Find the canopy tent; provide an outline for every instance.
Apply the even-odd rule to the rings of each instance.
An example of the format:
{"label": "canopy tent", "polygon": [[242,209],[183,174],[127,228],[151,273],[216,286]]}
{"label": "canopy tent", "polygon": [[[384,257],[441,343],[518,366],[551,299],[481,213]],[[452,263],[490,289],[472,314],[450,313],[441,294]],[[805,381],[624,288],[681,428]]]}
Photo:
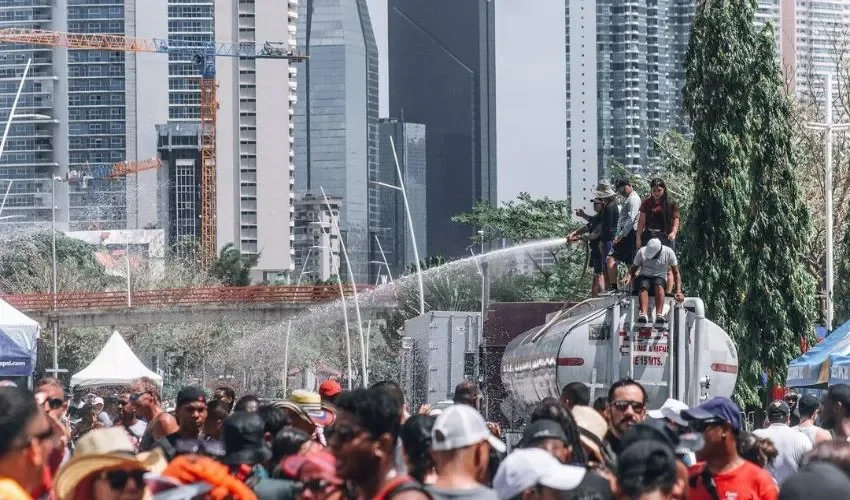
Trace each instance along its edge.
{"label": "canopy tent", "polygon": [[819,344],[813,347],[801,356],[790,363],[788,370],[788,378],[786,386],[791,387],[804,387],[825,388],[830,382],[830,368],[832,360],[845,356],[850,356],[850,320],[836,329]]}
{"label": "canopy tent", "polygon": [[84,369],[71,377],[71,386],[88,387],[110,385],[127,385],[134,379],[144,376],[149,377],[161,385],[162,377],[147,368],[132,351],[119,333],[115,330],[112,335],[95,359]]}
{"label": "canopy tent", "polygon": [[850,384],[850,355],[830,355],[830,370],[829,385],[840,384]]}
{"label": "canopy tent", "polygon": [[40,329],[40,324],[19,311],[0,298],[0,377],[24,377],[32,375]]}

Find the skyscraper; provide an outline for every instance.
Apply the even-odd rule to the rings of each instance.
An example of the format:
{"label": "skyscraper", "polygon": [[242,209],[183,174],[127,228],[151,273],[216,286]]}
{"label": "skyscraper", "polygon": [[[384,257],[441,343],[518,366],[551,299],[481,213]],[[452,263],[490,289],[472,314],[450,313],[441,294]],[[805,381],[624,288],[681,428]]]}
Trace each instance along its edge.
{"label": "skyscraper", "polygon": [[566,11],[568,138],[568,192],[573,208],[588,208],[590,193],[605,170],[612,162],[617,162],[634,171],[641,171],[647,168],[657,156],[652,139],[658,134],[669,129],[684,129],[685,124],[681,109],[681,91],[684,85],[683,65],[695,4],[692,0],[599,0],[592,2],[581,0],[567,0]]}
{"label": "skyscraper", "polygon": [[388,12],[390,115],[403,121],[424,124],[427,129],[428,255],[463,256],[476,229],[453,223],[450,218],[460,213],[470,211],[474,202],[480,200],[495,204],[497,199],[496,184],[495,71],[494,2],[486,0],[429,0],[389,0]]}
{"label": "skyscraper", "polygon": [[[158,54],[137,54],[4,43],[0,45],[0,73],[5,80],[0,87],[0,120],[8,119],[18,82],[29,57],[33,61],[16,114],[32,116],[14,121],[0,166],[0,178],[15,179],[3,213],[18,216],[8,224],[29,224],[51,220],[51,190],[56,187],[57,222],[75,229],[113,229],[140,227],[156,221],[156,206],[139,202],[141,198],[153,194],[156,174],[151,172],[116,180],[95,179],[87,182],[52,182],[54,176],[65,178],[70,170],[86,174],[95,166],[127,160],[147,159],[156,156],[156,139],[153,128],[167,108],[167,80]],[[0,28],[16,27],[85,33],[106,33],[164,38],[166,34],[166,0],[102,0],[96,3],[84,0],[4,0],[0,5]]]}
{"label": "skyscraper", "polygon": [[[381,119],[379,126],[379,164],[378,181],[395,186],[400,185],[390,137],[394,142],[403,181],[409,204],[418,253],[421,260],[426,256],[428,235],[427,230],[427,157],[426,128],[423,124],[407,123],[394,119]],[[373,262],[382,262],[384,255],[394,276],[399,276],[415,263],[415,253],[413,249],[410,228],[407,218],[402,194],[397,190],[381,187],[379,191],[379,215],[377,225],[373,227],[372,248]],[[382,265],[372,263],[373,279],[381,274],[386,275],[387,271]],[[375,240],[376,236],[380,241],[380,246]]]}
{"label": "skyscraper", "polygon": [[[220,58],[217,63],[218,100],[219,104],[216,133],[217,143],[217,242],[219,248],[231,242],[245,254],[259,255],[259,262],[252,272],[254,280],[275,281],[288,277],[293,269],[293,219],[294,207],[292,145],[294,141],[292,116],[296,99],[295,66],[283,59]],[[298,17],[298,0],[215,0],[215,37],[222,41],[246,42],[279,41],[285,36],[290,48],[295,49],[295,24]]]}
{"label": "skyscraper", "polygon": [[377,174],[378,81],[378,57],[366,0],[301,0],[297,34],[299,51],[309,56],[308,61],[298,66],[298,86],[299,96],[295,112],[295,146],[296,188],[299,194],[321,196],[321,188],[329,196],[341,198],[340,223],[341,234],[350,258],[355,281],[363,283],[369,278],[368,261],[370,256],[369,230],[374,224],[377,211],[377,191],[367,183]]}
{"label": "skyscraper", "polygon": [[[200,121],[200,80],[202,66],[195,61],[190,51],[181,51],[168,55],[169,101],[169,121]],[[169,43],[176,46],[215,41],[215,0],[168,0],[168,29]]]}

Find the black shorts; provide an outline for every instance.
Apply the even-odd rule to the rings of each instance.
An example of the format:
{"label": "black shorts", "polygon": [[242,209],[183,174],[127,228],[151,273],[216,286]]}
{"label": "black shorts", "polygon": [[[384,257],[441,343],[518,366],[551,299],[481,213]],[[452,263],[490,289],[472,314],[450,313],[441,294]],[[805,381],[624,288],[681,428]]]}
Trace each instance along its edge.
{"label": "black shorts", "polygon": [[666,278],[643,276],[636,276],[633,281],[633,293],[638,294],[641,290],[646,289],[651,297],[655,295],[656,286],[659,286],[666,291],[667,283]]}
{"label": "black shorts", "polygon": [[661,241],[662,245],[670,247],[671,249],[675,251],[675,241],[670,241],[667,234],[661,231],[657,231],[645,230],[643,234],[642,241],[642,246],[646,246],[649,240],[653,238],[657,238]]}
{"label": "black shorts", "polygon": [[636,251],[636,237],[634,231],[632,231],[618,243],[614,244],[612,249],[609,255],[614,257],[617,261],[625,263],[627,266],[631,266],[633,263]]}
{"label": "black shorts", "polygon": [[590,252],[590,256],[591,262],[589,267],[593,268],[594,273],[599,274],[604,273],[606,268],[607,258],[612,248],[612,241],[602,241],[596,240],[590,242],[591,251]]}

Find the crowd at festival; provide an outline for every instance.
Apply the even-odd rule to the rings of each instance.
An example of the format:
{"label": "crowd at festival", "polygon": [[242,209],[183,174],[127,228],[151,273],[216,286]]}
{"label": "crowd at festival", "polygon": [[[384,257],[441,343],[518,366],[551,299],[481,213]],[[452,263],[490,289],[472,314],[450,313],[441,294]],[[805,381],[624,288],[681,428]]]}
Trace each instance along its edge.
{"label": "crowd at festival", "polygon": [[57,379],[41,380],[34,393],[7,382],[0,383],[0,499],[119,500],[150,499],[503,499],[676,499],[715,500],[845,498],[850,492],[850,385],[831,386],[822,399],[791,394],[768,405],[763,428],[748,433],[739,407],[727,398],[715,397],[694,408],[670,399],[658,410],[648,410],[645,388],[632,379],[620,380],[590,406],[588,386],[578,382],[565,385],[560,398],[547,398],[532,409],[518,440],[507,439],[497,423],[484,421],[477,386],[467,380],[456,387],[452,405],[439,408],[426,405],[410,416],[402,389],[392,381],[381,382],[369,388],[346,391],[334,380],[323,381],[317,393],[296,390],[287,401],[264,402],[249,394],[238,399],[232,390],[222,386],[209,395],[199,386],[187,386],[178,391],[173,412],[165,411],[159,386],[152,379],[136,379],[127,390],[104,398],[75,389],[68,397]]}

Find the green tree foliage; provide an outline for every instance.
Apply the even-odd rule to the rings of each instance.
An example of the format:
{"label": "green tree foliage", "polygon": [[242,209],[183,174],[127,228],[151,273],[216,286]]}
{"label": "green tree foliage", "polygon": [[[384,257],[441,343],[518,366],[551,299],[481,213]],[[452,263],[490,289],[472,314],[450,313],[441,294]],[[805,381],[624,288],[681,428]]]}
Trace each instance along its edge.
{"label": "green tree foliage", "polygon": [[[750,203],[748,169],[754,138],[749,127],[751,88],[759,83],[759,76],[752,71],[756,35],[753,26],[754,3],[748,0],[716,0],[698,4],[685,63],[686,71],[684,104],[693,132],[693,158],[691,165],[694,183],[699,189],[695,190],[690,210],[690,220],[700,222],[683,224],[683,233],[687,234],[680,254],[689,295],[701,296],[710,310],[711,318],[728,332],[740,347],[759,340],[755,332],[744,332],[739,327],[741,307],[746,291],[746,260],[740,246],[747,218],[746,206]],[[750,377],[739,377],[739,387],[753,382]],[[752,349],[742,347],[748,354]]]}
{"label": "green tree foliage", "polygon": [[232,243],[228,243],[221,250],[219,254],[213,262],[210,269],[210,274],[221,282],[224,286],[247,286],[251,284],[250,274],[250,270],[257,265],[258,259],[258,255],[243,255],[239,249],[235,247]]}
{"label": "green tree foliage", "polygon": [[749,173],[753,190],[747,212],[747,229],[742,236],[742,249],[746,263],[747,294],[742,308],[741,331],[747,333],[738,337],[744,361],[740,393],[754,388],[763,370],[771,374],[773,383],[781,385],[785,381],[788,362],[800,354],[800,335],[812,335],[812,314],[815,310],[814,299],[814,284],[803,263],[803,257],[808,250],[809,216],[794,177],[795,167],[789,106],[776,60],[774,32],[769,26],[758,35],[751,73],[760,79],[752,88],[750,133],[758,139],[752,152]]}
{"label": "green tree foliage", "polygon": [[[0,290],[5,293],[49,293],[52,286],[52,232],[46,231],[17,236],[4,242],[3,248],[0,252]],[[106,274],[102,265],[97,262],[94,255],[94,247],[80,240],[68,237],[61,233],[56,233],[57,289],[63,291],[102,290],[108,286],[110,279]]]}
{"label": "green tree foliage", "polygon": [[850,319],[850,231],[845,231],[840,247],[837,252],[838,260],[836,265],[835,286],[834,294],[835,296],[835,325],[840,325]]}

